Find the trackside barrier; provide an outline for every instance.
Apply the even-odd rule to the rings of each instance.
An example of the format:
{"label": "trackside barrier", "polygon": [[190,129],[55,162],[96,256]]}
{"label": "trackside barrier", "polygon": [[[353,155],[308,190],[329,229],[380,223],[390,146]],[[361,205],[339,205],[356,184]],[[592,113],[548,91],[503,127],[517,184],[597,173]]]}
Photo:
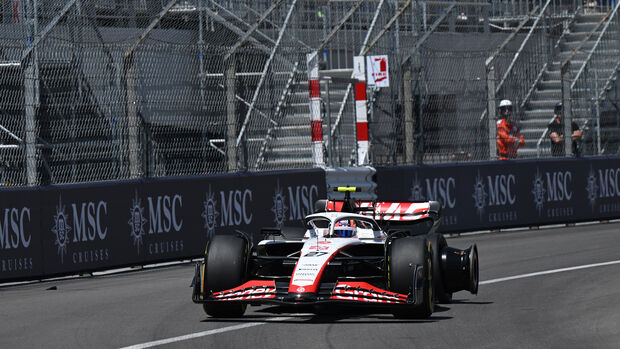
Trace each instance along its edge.
{"label": "trackside barrier", "polygon": [[569,158],[539,161],[534,160],[490,162],[486,163],[424,166],[410,166],[377,168],[376,179],[378,201],[417,201],[436,200],[442,202],[443,216],[440,232],[450,233],[563,223],[614,219],[620,217],[620,157],[597,157],[584,159]]}
{"label": "trackside barrier", "polygon": [[354,194],[354,198],[364,201],[372,201],[377,199],[376,192],[376,184],[374,181],[374,177],[376,170],[370,166],[360,166],[358,167],[347,167],[325,168],[327,194],[327,198],[331,200],[343,200],[345,196],[343,192],[339,192],[335,191],[336,188],[345,186],[352,186],[362,190]]}
{"label": "trackside barrier", "polygon": [[255,240],[260,238],[257,232],[265,226],[299,225],[304,216],[313,212],[315,200],[326,197],[324,169],[160,179],[106,183],[0,190],[0,282],[41,278],[197,257],[203,254],[207,239],[214,234],[233,234],[237,230],[253,234]]}

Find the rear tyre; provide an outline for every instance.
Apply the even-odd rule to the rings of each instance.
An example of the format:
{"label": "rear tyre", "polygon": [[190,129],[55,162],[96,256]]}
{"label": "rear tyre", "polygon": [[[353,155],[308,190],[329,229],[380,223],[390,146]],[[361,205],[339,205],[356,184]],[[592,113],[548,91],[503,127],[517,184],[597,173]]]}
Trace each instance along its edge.
{"label": "rear tyre", "polygon": [[432,269],[431,248],[430,244],[426,238],[421,236],[417,237],[405,237],[394,240],[391,245],[388,263],[388,287],[391,291],[403,294],[408,294],[413,289],[415,274],[415,265],[422,266],[422,276],[417,280],[423,282],[421,294],[417,295],[422,297],[422,302],[418,305],[402,306],[393,310],[393,315],[397,318],[418,319],[423,318],[427,318],[432,314],[434,306],[433,301]]}
{"label": "rear tyre", "polygon": [[[216,235],[210,241],[207,248],[207,253],[205,257],[205,290],[208,292],[215,292],[229,289],[242,285],[246,278],[246,265],[248,249],[246,241],[238,236],[224,235]],[[203,304],[203,309],[209,316],[216,317],[238,317],[243,315],[247,306],[245,303],[235,302],[212,302],[207,304]]]}
{"label": "rear tyre", "polygon": [[433,233],[428,237],[431,243],[432,251],[433,277],[433,283],[434,299],[436,303],[443,304],[451,303],[452,299],[452,292],[447,292],[444,286],[441,267],[441,250],[448,245],[444,235],[437,233]]}

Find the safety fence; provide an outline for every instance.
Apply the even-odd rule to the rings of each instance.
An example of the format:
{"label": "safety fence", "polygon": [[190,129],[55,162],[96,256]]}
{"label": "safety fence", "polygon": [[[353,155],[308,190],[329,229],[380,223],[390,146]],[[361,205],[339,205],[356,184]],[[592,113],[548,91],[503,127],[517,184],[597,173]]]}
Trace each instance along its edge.
{"label": "safety fence", "polygon": [[575,115],[571,115],[574,120],[581,124],[585,132],[586,140],[583,145],[582,153],[599,154],[609,152],[616,153],[620,150],[618,142],[618,117],[609,118],[602,115],[601,110],[608,103],[616,104],[617,92],[609,93],[616,79],[620,62],[617,58],[620,53],[620,48],[617,37],[620,32],[620,17],[618,13],[619,3],[607,15],[605,19],[596,28],[600,33],[594,42],[584,47],[581,53],[584,57],[584,64],[565,68],[566,74],[565,80],[570,83],[570,92],[567,97],[571,102],[571,110]]}
{"label": "safety fence", "polygon": [[[617,41],[612,39],[617,27],[614,1],[470,1],[356,0],[334,1],[304,0],[247,1],[213,0],[170,0],[118,1],[68,0],[40,1],[13,0],[0,4],[0,90],[4,97],[0,102],[0,182],[6,186],[29,186],[187,175],[311,168],[316,166],[387,165],[493,160],[495,109],[500,99],[512,99],[526,143],[518,157],[538,156],[536,145],[552,114],[548,104],[563,98],[556,90],[544,91],[567,53],[583,40],[569,34],[588,32],[589,18],[607,30],[594,30],[579,51],[598,47],[585,64],[579,54],[571,61],[571,72],[584,71],[580,76],[600,75],[597,84],[589,84],[572,98],[585,100],[596,94],[595,113],[578,117],[584,132],[582,155],[615,154],[620,148],[620,118],[616,109]],[[355,89],[354,56],[376,57],[385,55],[389,87],[366,86],[364,99]],[[366,137],[369,144],[366,161],[360,161],[358,149]],[[315,81],[311,77],[310,64],[318,70]],[[365,105],[367,112],[359,116],[357,105]],[[545,137],[541,156],[547,156]]]}

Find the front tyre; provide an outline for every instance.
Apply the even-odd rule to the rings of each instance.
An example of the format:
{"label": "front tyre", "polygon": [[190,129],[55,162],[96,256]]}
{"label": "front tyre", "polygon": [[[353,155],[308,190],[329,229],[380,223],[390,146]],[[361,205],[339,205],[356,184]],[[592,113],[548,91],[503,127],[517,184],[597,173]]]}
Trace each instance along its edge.
{"label": "front tyre", "polygon": [[[248,246],[246,241],[240,237],[229,235],[215,235],[208,244],[205,259],[205,273],[204,277],[205,289],[208,293],[230,289],[243,284],[246,278],[246,267],[248,250]],[[203,304],[203,308],[207,315],[214,317],[238,317],[243,315],[246,309],[247,304],[239,302],[225,302],[212,302]]]}
{"label": "front tyre", "polygon": [[[416,293],[416,305],[404,305],[393,310],[393,313],[396,318],[419,319],[428,318],[432,313],[434,308],[433,299],[432,261],[431,254],[431,243],[424,237],[419,236],[415,237],[405,237],[394,240],[391,244],[388,262],[388,287],[391,291],[403,294],[408,294],[413,291],[416,277],[418,283],[422,283],[421,287],[419,286]],[[415,265],[423,267],[419,269],[419,275],[415,275]]]}

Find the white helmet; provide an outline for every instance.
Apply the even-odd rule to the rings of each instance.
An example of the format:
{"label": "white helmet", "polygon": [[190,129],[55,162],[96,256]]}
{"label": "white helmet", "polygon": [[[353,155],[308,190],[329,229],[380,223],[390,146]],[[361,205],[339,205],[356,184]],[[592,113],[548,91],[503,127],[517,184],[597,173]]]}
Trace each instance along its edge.
{"label": "white helmet", "polygon": [[500,118],[504,118],[505,117],[509,119],[511,118],[511,117],[513,106],[511,101],[507,99],[503,99],[505,100],[501,100],[499,104]]}
{"label": "white helmet", "polygon": [[510,100],[506,99],[502,100],[501,100],[499,104],[499,108],[506,107],[512,107],[512,102]]}

